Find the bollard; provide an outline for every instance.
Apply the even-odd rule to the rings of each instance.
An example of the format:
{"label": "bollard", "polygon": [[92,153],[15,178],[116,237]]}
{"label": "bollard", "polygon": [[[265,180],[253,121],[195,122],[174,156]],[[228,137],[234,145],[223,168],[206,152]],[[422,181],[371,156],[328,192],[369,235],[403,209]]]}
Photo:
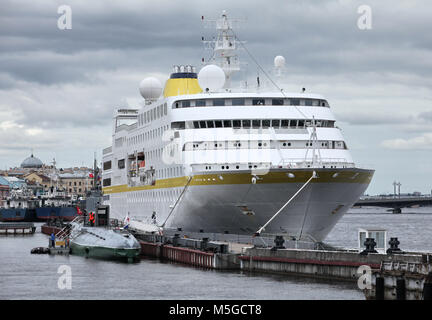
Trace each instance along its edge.
{"label": "bollard", "polygon": [[390,238],[390,240],[388,243],[390,246],[390,248],[386,250],[387,254],[392,254],[396,253],[399,254],[403,254],[404,252],[398,247],[400,243],[397,237],[393,237],[395,238]]}
{"label": "bollard", "polygon": [[384,282],[384,278],[382,277],[377,277],[376,280],[375,295],[375,299],[378,300],[384,300],[385,289]]}
{"label": "bollard", "polygon": [[360,253],[360,255],[366,255],[370,253],[377,253],[376,249],[375,251],[376,241],[375,243],[374,238],[366,238],[364,245],[366,246],[365,250]]}
{"label": "bollard", "polygon": [[275,246],[270,249],[273,251],[274,251],[278,249],[285,249],[285,247],[283,245],[285,241],[283,237],[284,236],[276,236],[274,241],[275,245]]}
{"label": "bollard", "polygon": [[406,294],[405,279],[397,279],[396,282],[396,300],[405,300],[406,298]]}
{"label": "bollard", "polygon": [[425,280],[423,290],[423,300],[432,300],[432,272],[429,272],[429,273]]}

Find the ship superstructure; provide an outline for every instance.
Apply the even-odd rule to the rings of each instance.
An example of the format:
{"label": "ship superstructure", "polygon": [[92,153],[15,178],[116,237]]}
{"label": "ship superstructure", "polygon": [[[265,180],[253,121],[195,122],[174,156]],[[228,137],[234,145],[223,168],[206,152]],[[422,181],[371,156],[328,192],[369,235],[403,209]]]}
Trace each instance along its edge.
{"label": "ship superstructure", "polygon": [[[213,64],[203,67],[198,75],[193,66],[175,66],[160,96],[161,89],[156,79],[150,78],[143,80],[140,90],[146,99],[143,107],[134,109],[116,108],[113,117],[112,146],[103,149],[103,168],[102,181],[105,203],[110,205],[110,216],[121,220],[127,215],[133,220],[162,227],[201,232],[252,234],[266,224],[264,233],[285,235],[300,239],[323,240],[340,218],[363,193],[369,184],[374,171],[356,168],[340,129],[335,125],[336,120],[325,97],[307,92],[290,93],[279,90],[236,91],[228,87],[232,73],[238,67],[238,58],[230,50],[229,59],[221,59],[219,70],[223,70],[224,78],[221,83],[218,67]],[[231,27],[224,12],[217,26],[226,26],[227,30],[220,30],[217,39],[221,44],[214,46],[215,54],[227,54],[220,46],[239,43],[227,33]],[[284,209],[269,223],[274,214],[285,205]],[[234,66],[227,66],[228,61],[235,61]],[[286,203],[295,194],[295,199]]]}

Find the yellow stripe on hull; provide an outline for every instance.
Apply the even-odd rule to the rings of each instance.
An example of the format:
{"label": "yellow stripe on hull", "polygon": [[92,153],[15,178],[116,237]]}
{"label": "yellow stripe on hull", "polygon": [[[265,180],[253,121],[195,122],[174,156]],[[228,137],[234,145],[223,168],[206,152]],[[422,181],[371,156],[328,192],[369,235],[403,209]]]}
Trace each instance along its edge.
{"label": "yellow stripe on hull", "polygon": [[[318,177],[311,182],[314,183],[352,183],[369,184],[372,178],[374,170],[352,169],[340,169],[322,170],[316,169]],[[247,184],[251,183],[252,176],[250,172],[244,172],[240,173],[231,173],[201,174],[195,175],[190,183],[191,186],[208,185],[224,185]],[[268,183],[304,183],[312,176],[313,169],[304,169],[290,170],[284,169],[284,171],[272,171],[262,176],[256,181],[257,184]],[[188,177],[177,177],[175,178],[161,179],[156,181],[155,185],[148,185],[132,187],[125,185],[112,186],[103,188],[103,194],[109,194],[147,190],[183,187],[188,183]],[[287,173],[293,173],[294,177],[290,178]]]}

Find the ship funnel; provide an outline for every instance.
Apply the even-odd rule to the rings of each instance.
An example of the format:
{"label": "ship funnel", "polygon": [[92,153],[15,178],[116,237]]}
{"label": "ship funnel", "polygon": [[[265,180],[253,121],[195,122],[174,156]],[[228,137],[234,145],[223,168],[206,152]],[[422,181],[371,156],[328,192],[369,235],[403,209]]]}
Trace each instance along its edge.
{"label": "ship funnel", "polygon": [[201,93],[202,90],[198,83],[197,75],[195,72],[195,67],[188,65],[182,65],[180,66],[174,66],[173,69],[174,72],[171,74],[165,85],[164,92],[164,97],[175,96],[180,95]]}

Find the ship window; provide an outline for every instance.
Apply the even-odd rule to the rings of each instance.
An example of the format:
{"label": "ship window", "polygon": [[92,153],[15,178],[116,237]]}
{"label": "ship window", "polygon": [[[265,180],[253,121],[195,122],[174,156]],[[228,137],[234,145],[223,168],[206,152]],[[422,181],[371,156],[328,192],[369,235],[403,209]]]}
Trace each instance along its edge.
{"label": "ship window", "polygon": [[213,106],[225,106],[225,100],[223,99],[214,99],[213,102]]}
{"label": "ship window", "polygon": [[214,122],[212,121],[207,121],[207,127],[210,128],[214,128]]}
{"label": "ship window", "polygon": [[206,100],[196,100],[195,105],[196,106],[206,106]]}
{"label": "ship window", "polygon": [[232,123],[231,120],[224,120],[223,122],[223,126],[226,127],[232,127]]}
{"label": "ship window", "polygon": [[281,127],[284,128],[288,128],[289,126],[289,120],[281,120]]}
{"label": "ship window", "polygon": [[106,161],[108,162],[104,162],[103,168],[104,170],[108,170],[111,169],[111,161]]}
{"label": "ship window", "polygon": [[261,124],[261,120],[252,120],[252,127],[255,128],[260,128]]}
{"label": "ship window", "polygon": [[270,120],[262,120],[262,126],[263,128],[267,128],[270,127]]}
{"label": "ship window", "polygon": [[121,169],[125,168],[125,159],[120,159],[122,160],[118,160],[118,168]]}
{"label": "ship window", "polygon": [[312,106],[319,106],[319,100],[313,99],[312,102]]}
{"label": "ship window", "polygon": [[222,126],[222,121],[220,120],[215,120],[217,121],[214,121],[216,129],[217,128],[221,128]]}
{"label": "ship window", "polygon": [[105,178],[107,179],[103,179],[103,184],[104,188],[106,186],[110,186],[111,184],[111,178]]}
{"label": "ship window", "polygon": [[250,128],[251,126],[251,120],[242,120],[243,128]]}
{"label": "ship window", "polygon": [[174,129],[185,129],[185,123],[184,121],[182,122],[175,122],[171,123],[171,128]]}
{"label": "ship window", "polygon": [[236,128],[240,128],[241,126],[241,121],[239,120],[233,120],[233,127]]}
{"label": "ship window", "polygon": [[271,126],[275,128],[279,128],[280,122],[280,120],[272,120],[271,122]]}
{"label": "ship window", "polygon": [[207,128],[206,121],[201,121],[199,122],[200,124],[200,128]]}
{"label": "ship window", "polygon": [[182,105],[183,109],[185,107],[190,107],[190,101],[182,101]]}
{"label": "ship window", "polygon": [[237,99],[232,99],[232,105],[234,106],[238,106],[245,105],[245,99],[241,98],[235,98]]}
{"label": "ship window", "polygon": [[300,100],[298,99],[291,99],[290,101],[290,105],[296,105],[296,106],[300,105]]}
{"label": "ship window", "polygon": [[303,128],[305,124],[305,121],[303,120],[298,120],[298,126],[299,128]]}
{"label": "ship window", "polygon": [[265,105],[265,100],[263,99],[252,99],[252,105]]}
{"label": "ship window", "polygon": [[272,105],[284,105],[284,103],[283,99],[272,99]]}
{"label": "ship window", "polygon": [[305,101],[305,105],[308,106],[312,106],[312,99],[306,99]]}
{"label": "ship window", "polygon": [[167,103],[165,103],[164,106],[164,114],[167,115]]}
{"label": "ship window", "polygon": [[290,127],[296,128],[297,126],[297,120],[290,120]]}
{"label": "ship window", "polygon": [[194,121],[193,124],[195,129],[199,128],[199,122],[198,121]]}

